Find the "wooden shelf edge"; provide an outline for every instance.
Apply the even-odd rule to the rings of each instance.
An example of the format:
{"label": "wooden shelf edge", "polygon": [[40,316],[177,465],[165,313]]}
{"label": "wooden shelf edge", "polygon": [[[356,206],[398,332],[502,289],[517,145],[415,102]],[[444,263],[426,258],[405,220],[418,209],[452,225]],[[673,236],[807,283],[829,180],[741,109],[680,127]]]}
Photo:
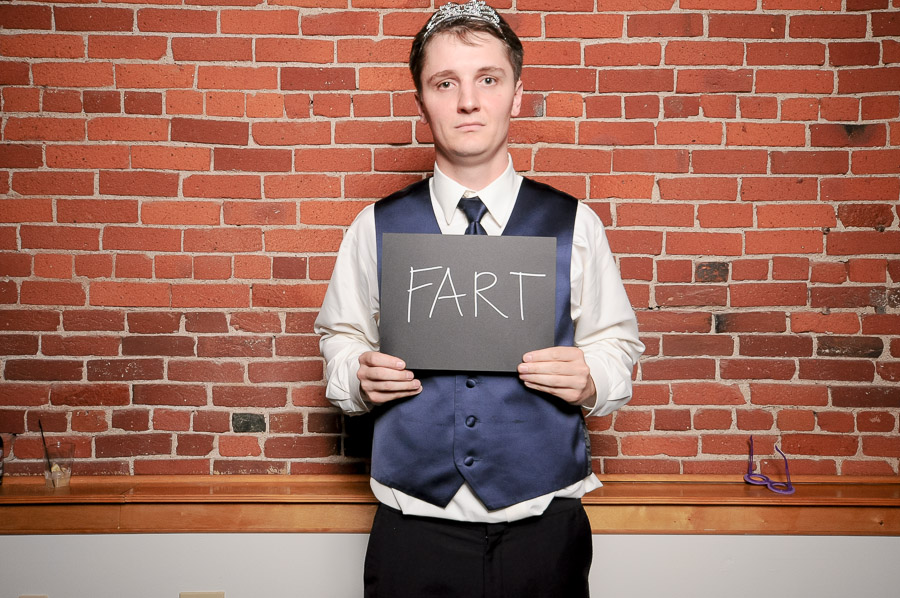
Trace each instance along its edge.
{"label": "wooden shelf edge", "polygon": [[[0,534],[207,533],[367,533],[377,504],[365,476],[135,476],[102,478],[73,478],[70,489],[56,492],[44,488],[41,478],[9,478],[0,487]],[[797,494],[785,497],[735,480],[732,476],[709,476],[687,479],[668,476],[618,476],[614,479],[606,476],[604,486],[583,499],[595,533],[688,534],[900,535],[900,482],[892,478],[801,478],[796,480]]]}

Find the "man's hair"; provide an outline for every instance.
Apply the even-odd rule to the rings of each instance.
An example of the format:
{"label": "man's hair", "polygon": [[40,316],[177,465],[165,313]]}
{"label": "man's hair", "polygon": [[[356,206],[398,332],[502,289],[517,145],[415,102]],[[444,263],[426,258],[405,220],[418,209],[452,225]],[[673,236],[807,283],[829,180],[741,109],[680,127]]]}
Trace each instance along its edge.
{"label": "man's hair", "polygon": [[409,58],[409,67],[417,91],[421,93],[422,89],[421,73],[424,65],[426,49],[429,43],[437,34],[444,33],[454,35],[464,43],[471,43],[470,39],[473,34],[486,33],[500,40],[506,48],[509,60],[513,68],[514,80],[518,81],[521,76],[524,54],[523,46],[515,33],[505,20],[498,15],[500,23],[496,26],[489,21],[473,18],[465,18],[449,19],[438,23],[429,30],[426,23],[414,38]]}

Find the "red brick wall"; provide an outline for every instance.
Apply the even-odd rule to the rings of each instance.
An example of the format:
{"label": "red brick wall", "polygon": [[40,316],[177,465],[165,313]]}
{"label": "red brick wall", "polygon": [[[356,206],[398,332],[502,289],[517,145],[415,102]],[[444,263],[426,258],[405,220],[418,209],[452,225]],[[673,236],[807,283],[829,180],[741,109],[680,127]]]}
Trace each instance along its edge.
{"label": "red brick wall", "polygon": [[[365,422],[342,419],[323,398],[322,366],[312,326],[344,228],[363,205],[423,175],[432,162],[428,130],[418,125],[405,60],[411,38],[432,8],[425,0],[253,0],[61,3],[12,0],[0,4],[0,78],[3,112],[0,151],[0,354],[0,431],[20,433],[8,471],[40,472],[39,419],[49,435],[76,438],[81,473],[342,472],[364,468]],[[900,231],[898,209],[900,158],[900,0],[498,0],[526,45],[524,114],[511,126],[512,152],[518,169],[587,201],[605,221],[648,347],[629,408],[591,423],[598,472],[740,473],[751,432],[764,456],[780,441],[798,473],[897,475],[900,462]]]}

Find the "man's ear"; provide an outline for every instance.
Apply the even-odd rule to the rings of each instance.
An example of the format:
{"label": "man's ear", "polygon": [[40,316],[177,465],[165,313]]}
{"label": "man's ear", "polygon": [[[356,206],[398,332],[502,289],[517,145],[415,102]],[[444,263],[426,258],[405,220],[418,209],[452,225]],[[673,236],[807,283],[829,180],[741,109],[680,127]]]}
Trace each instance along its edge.
{"label": "man's ear", "polygon": [[521,105],[523,93],[524,86],[520,78],[516,84],[512,107],[511,114],[512,117],[517,117],[521,109]]}
{"label": "man's ear", "polygon": [[421,124],[428,124],[427,116],[420,98],[420,96],[418,92],[414,94],[414,97]]}

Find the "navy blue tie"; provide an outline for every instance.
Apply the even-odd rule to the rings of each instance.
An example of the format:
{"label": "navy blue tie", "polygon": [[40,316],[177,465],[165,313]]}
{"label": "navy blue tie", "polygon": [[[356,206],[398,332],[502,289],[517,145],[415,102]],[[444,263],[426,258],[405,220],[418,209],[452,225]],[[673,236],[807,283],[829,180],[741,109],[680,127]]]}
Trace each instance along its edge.
{"label": "navy blue tie", "polygon": [[487,212],[487,208],[478,197],[472,197],[470,198],[462,198],[459,202],[459,207],[465,214],[469,222],[468,226],[465,232],[466,235],[485,235],[487,234],[480,221]]}

